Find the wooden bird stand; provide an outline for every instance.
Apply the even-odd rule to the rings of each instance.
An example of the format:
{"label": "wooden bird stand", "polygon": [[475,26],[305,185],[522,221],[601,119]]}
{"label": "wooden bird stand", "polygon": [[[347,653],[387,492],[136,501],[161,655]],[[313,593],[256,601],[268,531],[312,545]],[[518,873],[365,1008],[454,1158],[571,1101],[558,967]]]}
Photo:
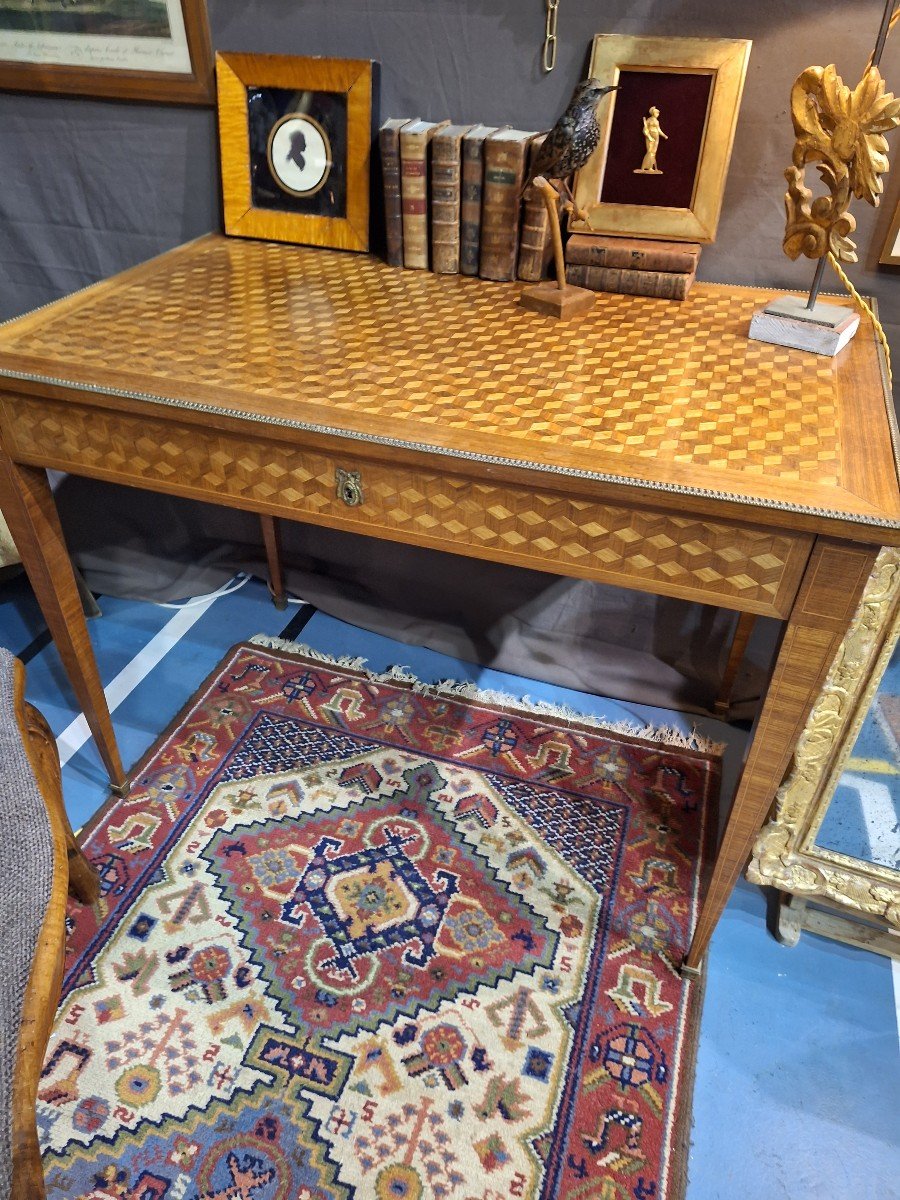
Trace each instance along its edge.
{"label": "wooden bird stand", "polygon": [[546,280],[522,290],[519,303],[529,310],[560,319],[569,319],[587,312],[595,302],[595,293],[591,290],[571,285],[566,282],[564,257],[559,218],[559,194],[546,178],[537,175],[532,184],[541,191],[548,214],[555,260],[556,280]]}

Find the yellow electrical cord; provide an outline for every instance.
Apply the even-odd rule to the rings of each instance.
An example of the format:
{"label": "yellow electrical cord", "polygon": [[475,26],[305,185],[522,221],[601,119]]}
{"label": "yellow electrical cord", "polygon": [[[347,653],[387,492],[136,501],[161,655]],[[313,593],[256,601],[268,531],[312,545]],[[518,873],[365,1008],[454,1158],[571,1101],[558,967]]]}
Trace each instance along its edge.
{"label": "yellow electrical cord", "polygon": [[892,386],[892,371],[890,350],[887,338],[881,322],[869,304],[859,293],[833,253],[829,251],[827,256],[830,264],[840,280],[852,298],[871,319],[878,337],[884,350],[889,381]]}
{"label": "yellow electrical cord", "polygon": [[[884,351],[884,357],[888,370],[888,383],[893,386],[894,382],[893,372],[890,368],[890,349],[887,336],[883,326],[876,316],[870,305],[860,296],[847,273],[829,249],[828,254],[828,261],[833,267],[835,274],[862,310],[869,317]],[[888,21],[888,35],[900,20],[900,7]],[[872,63],[873,51],[864,70],[868,71]]]}
{"label": "yellow electrical cord", "polygon": [[[882,325],[872,308],[859,293],[837,259],[833,252],[828,251],[827,255],[829,263],[852,298],[871,320],[884,351],[889,382],[892,387],[892,369],[890,349],[886,335]],[[891,16],[888,26],[888,36],[900,20],[900,7]],[[872,57],[871,55],[866,70],[871,67]]]}

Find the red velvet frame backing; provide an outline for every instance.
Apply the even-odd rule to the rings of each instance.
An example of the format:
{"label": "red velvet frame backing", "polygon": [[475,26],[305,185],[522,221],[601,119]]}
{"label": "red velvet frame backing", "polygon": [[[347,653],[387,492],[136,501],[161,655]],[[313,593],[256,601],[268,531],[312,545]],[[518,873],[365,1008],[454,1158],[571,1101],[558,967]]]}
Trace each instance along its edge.
{"label": "red velvet frame backing", "polygon": [[[680,72],[671,69],[662,71],[621,70],[618,81],[620,90],[615,93],[615,104],[600,198],[601,202],[683,208],[691,208],[705,125],[711,96],[714,73]],[[652,105],[660,110],[660,125],[668,140],[660,139],[656,160],[663,173],[659,175],[633,173],[640,166],[646,150],[642,122]]]}

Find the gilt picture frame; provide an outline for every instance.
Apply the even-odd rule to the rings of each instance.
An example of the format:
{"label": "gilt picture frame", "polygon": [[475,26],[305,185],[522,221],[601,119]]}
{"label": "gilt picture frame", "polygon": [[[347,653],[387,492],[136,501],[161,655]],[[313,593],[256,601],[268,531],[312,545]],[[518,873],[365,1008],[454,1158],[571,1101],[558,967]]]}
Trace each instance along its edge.
{"label": "gilt picture frame", "polygon": [[590,76],[618,89],[599,105],[600,141],[586,166],[577,174],[574,191],[577,207],[586,214],[586,220],[572,222],[572,231],[708,243],[715,240],[751,44],[748,40],[597,35],[592,42]]}
{"label": "gilt picture frame", "polygon": [[81,5],[68,0],[0,0],[0,89],[175,103],[213,104],[215,96],[212,49],[205,0],[103,0],[102,4]]}
{"label": "gilt picture frame", "polygon": [[[871,921],[890,932],[890,941],[895,948],[900,932],[900,871],[891,865],[855,857],[822,844],[821,831],[834,795],[856,750],[857,740],[900,639],[900,549],[885,546],[879,554],[854,617],[797,744],[793,765],[777,794],[774,813],[758,835],[746,873],[751,882],[773,887],[786,895],[823,902],[858,919]],[[789,906],[783,906],[779,915],[779,936],[794,945],[800,930]],[[857,771],[865,772],[869,764],[865,759],[855,764]]]}
{"label": "gilt picture frame", "polygon": [[374,65],[371,61],[223,53],[216,56],[216,67],[225,233],[232,235],[366,252],[369,245],[370,161],[374,124]]}
{"label": "gilt picture frame", "polygon": [[879,261],[880,265],[900,266],[900,202],[899,200],[891,221]]}

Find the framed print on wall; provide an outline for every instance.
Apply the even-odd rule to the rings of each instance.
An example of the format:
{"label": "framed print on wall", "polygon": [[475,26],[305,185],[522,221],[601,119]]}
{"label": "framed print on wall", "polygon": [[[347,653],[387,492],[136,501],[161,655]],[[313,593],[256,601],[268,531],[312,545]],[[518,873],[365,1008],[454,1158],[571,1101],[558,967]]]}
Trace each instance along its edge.
{"label": "framed print on wall", "polygon": [[900,202],[898,202],[889,229],[879,261],[880,264],[887,265],[900,266]]}
{"label": "framed print on wall", "polygon": [[205,0],[41,0],[0,0],[0,89],[79,94],[89,96],[183,103],[212,103],[214,96],[213,63]]}
{"label": "framed print on wall", "polygon": [[373,65],[371,61],[234,54],[217,54],[216,64],[225,226],[226,234],[367,252],[369,244],[369,177],[373,124]]}
{"label": "framed print on wall", "polygon": [[618,87],[597,113],[601,126],[600,143],[576,179],[575,199],[588,220],[572,223],[574,231],[708,243],[715,238],[751,43],[745,40],[598,35],[593,41],[590,74],[604,84]]}

